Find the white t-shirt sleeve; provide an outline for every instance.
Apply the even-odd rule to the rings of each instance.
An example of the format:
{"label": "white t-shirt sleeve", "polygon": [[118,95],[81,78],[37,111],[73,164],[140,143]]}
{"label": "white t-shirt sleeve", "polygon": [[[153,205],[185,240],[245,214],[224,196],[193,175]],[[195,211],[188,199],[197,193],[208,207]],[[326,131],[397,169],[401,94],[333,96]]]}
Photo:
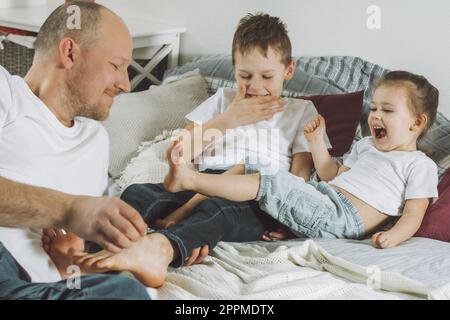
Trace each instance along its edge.
{"label": "white t-shirt sleeve", "polygon": [[437,198],[438,194],[437,186],[438,184],[438,178],[437,167],[435,163],[429,158],[426,157],[415,162],[411,167],[407,180],[407,184],[405,190],[405,200],[411,199],[432,198]]}
{"label": "white t-shirt sleeve", "polygon": [[[315,118],[318,114],[317,110],[312,102],[308,101],[304,107],[305,109],[301,118],[297,131],[296,135],[293,142],[292,150],[292,154],[303,152],[310,152],[309,144],[304,135],[304,129],[305,125]],[[327,148],[331,148],[331,144],[330,144],[328,136],[325,134],[324,138]]]}
{"label": "white t-shirt sleeve", "polygon": [[208,121],[218,115],[222,112],[221,107],[223,99],[223,95],[224,91],[223,88],[219,88],[215,94],[206,100],[196,108],[184,117],[188,120],[196,123],[197,124],[201,124]]}
{"label": "white t-shirt sleeve", "polygon": [[10,77],[8,73],[4,68],[0,66],[0,137],[2,134],[2,130],[7,120],[7,116],[12,104],[12,99],[10,83]]}
{"label": "white t-shirt sleeve", "polygon": [[359,156],[361,147],[368,142],[366,137],[354,143],[350,151],[343,156],[343,165],[347,167],[351,168],[353,165],[357,160]]}

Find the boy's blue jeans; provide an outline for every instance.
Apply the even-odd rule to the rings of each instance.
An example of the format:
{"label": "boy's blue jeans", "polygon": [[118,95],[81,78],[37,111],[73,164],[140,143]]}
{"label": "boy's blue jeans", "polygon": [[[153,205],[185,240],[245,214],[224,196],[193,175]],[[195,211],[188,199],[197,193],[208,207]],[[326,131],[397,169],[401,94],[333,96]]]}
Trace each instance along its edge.
{"label": "boy's blue jeans", "polygon": [[53,283],[31,283],[28,274],[24,271],[0,241],[0,300],[6,299],[11,300],[37,300],[46,299],[55,300],[59,299],[78,300],[117,300],[122,299],[145,300],[150,298],[144,286],[136,280],[123,276],[111,274],[104,274],[88,275],[80,277],[80,289],[69,289],[65,280]]}
{"label": "boy's blue jeans", "polygon": [[[263,234],[274,220],[261,210],[256,201],[236,202],[220,198],[212,197],[203,201],[191,212],[190,216],[166,229],[156,231],[163,234],[177,244],[180,254],[179,258],[171,264],[176,267],[181,266],[187,257],[191,255],[192,250],[207,244],[211,250],[220,241],[237,242],[260,241]],[[131,185],[123,192],[121,198],[140,212],[147,224],[165,217],[184,204],[196,194],[191,191],[183,191],[175,193],[166,192],[162,184],[152,184],[148,183]],[[212,173],[218,173],[223,171],[216,171]]]}

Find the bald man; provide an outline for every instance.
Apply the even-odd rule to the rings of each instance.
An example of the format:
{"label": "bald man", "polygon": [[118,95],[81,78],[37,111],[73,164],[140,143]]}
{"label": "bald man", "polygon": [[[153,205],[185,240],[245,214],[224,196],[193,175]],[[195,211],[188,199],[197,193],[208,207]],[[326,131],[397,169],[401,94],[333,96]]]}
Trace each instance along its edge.
{"label": "bald man", "polygon": [[[0,227],[0,298],[17,299],[149,299],[144,287],[133,279],[116,275],[91,275],[81,277],[80,289],[69,289],[65,281],[49,283],[33,283],[33,276],[27,269],[27,256],[22,255],[28,242],[33,241],[36,228],[63,228],[85,239],[92,240],[112,252],[118,252],[145,236],[147,226],[137,211],[117,198],[101,197],[107,185],[108,147],[108,135],[97,120],[106,120],[115,95],[130,90],[127,68],[131,60],[132,42],[128,29],[119,17],[101,5],[83,1],[73,1],[59,7],[48,17],[37,36],[33,64],[24,79],[10,74],[0,66]],[[66,9],[71,5],[79,6],[81,29],[71,28],[67,21],[74,18],[73,12]]]}

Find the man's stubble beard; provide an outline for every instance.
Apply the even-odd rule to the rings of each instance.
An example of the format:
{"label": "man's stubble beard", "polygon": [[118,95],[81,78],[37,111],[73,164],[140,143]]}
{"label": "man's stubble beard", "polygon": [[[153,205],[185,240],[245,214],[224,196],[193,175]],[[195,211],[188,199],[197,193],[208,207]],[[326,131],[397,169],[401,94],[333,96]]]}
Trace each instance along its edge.
{"label": "man's stubble beard", "polygon": [[84,90],[86,83],[79,75],[70,80],[66,82],[66,88],[64,97],[65,101],[64,102],[66,106],[72,110],[72,114],[76,117],[79,116],[101,121],[105,120],[108,117],[110,108],[103,108],[99,103],[95,104],[96,103],[89,102],[86,96],[86,91]]}

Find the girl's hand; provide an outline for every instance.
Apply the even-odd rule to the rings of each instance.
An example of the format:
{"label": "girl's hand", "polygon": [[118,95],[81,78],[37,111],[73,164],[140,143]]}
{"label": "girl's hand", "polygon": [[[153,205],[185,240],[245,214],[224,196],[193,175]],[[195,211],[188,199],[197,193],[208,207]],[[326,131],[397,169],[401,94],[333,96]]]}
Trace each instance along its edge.
{"label": "girl's hand", "polygon": [[380,248],[384,249],[386,248],[390,248],[395,246],[399,243],[398,242],[393,234],[388,231],[386,232],[379,232],[372,235],[371,239],[374,244]]}
{"label": "girl's hand", "polygon": [[324,136],[326,131],[325,119],[320,115],[316,115],[318,116],[305,125],[304,130],[304,134],[306,138],[309,142],[319,139],[323,139]]}

